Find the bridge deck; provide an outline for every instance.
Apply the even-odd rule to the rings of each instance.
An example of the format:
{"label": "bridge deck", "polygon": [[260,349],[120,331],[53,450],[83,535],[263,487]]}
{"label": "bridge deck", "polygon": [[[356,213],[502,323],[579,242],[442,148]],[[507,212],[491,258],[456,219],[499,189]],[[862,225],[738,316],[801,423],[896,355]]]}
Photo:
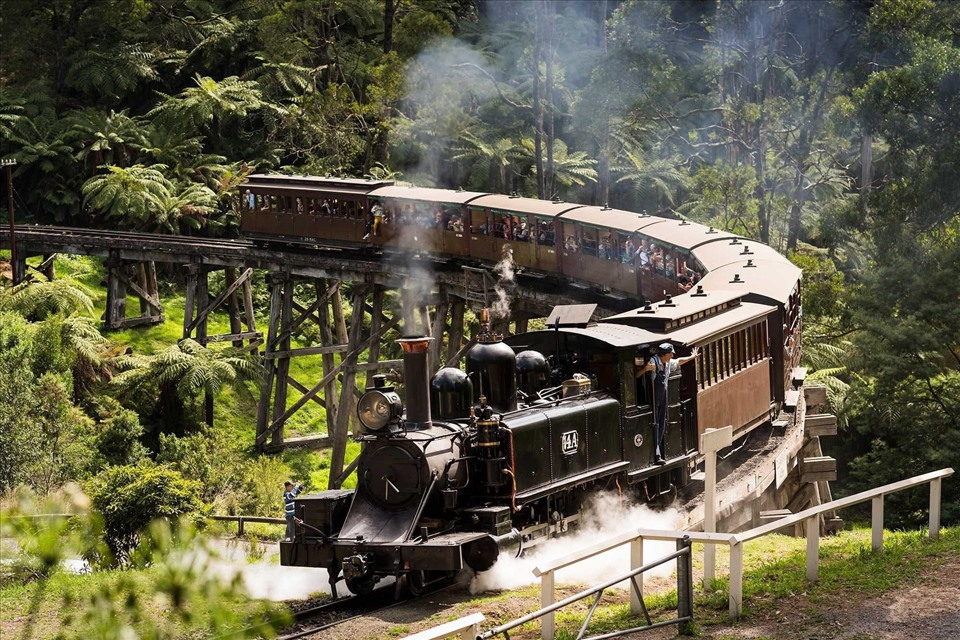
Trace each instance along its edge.
{"label": "bridge deck", "polygon": [[[330,246],[268,246],[241,239],[214,239],[198,237],[62,227],[21,225],[16,227],[16,242],[22,255],[62,253],[136,262],[150,261],[177,264],[204,264],[213,267],[249,267],[301,277],[373,284],[391,288],[399,287],[409,280],[425,280],[444,285],[451,294],[468,299],[461,261],[397,254],[379,254],[359,249]],[[556,304],[598,303],[597,316],[604,317],[636,306],[641,302],[617,293],[605,294],[577,283],[561,282],[557,276],[527,276],[521,273],[511,294],[519,310],[545,316]],[[10,242],[5,234],[0,237],[0,247],[7,248]]]}

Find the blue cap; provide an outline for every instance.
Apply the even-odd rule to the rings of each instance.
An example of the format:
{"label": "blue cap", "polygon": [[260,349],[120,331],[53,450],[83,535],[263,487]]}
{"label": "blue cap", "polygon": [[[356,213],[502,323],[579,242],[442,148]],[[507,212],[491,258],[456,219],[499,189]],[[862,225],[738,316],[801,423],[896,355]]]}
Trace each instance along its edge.
{"label": "blue cap", "polygon": [[659,351],[662,353],[674,353],[675,351],[673,345],[669,343],[662,343],[659,347]]}

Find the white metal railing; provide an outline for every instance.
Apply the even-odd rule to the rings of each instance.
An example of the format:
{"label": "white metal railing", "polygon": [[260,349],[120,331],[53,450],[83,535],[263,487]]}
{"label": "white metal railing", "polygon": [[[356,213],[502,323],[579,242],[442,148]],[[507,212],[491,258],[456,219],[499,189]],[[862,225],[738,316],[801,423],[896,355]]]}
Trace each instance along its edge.
{"label": "white metal railing", "polygon": [[[955,473],[952,468],[944,468],[828,502],[735,535],[736,540],[730,545],[731,559],[730,613],[733,618],[739,617],[742,603],[742,544],[800,522],[806,522],[806,567],[808,581],[818,580],[820,531],[819,518],[821,514],[870,501],[872,502],[872,549],[877,552],[882,551],[883,539],[883,516],[884,496],[890,494],[926,484],[930,484],[929,515],[929,538],[935,538],[939,535],[942,479]],[[739,575],[734,585],[734,565],[736,561]]]}
{"label": "white metal railing", "polygon": [[474,613],[459,619],[420,632],[406,637],[402,640],[439,640],[459,635],[462,640],[474,640],[480,633],[479,625],[485,620],[485,616],[481,613]]}
{"label": "white metal railing", "polygon": [[[946,468],[879,487],[813,507],[750,530],[736,534],[640,529],[629,530],[575,552],[545,561],[533,569],[533,574],[541,579],[541,607],[547,607],[554,603],[556,571],[629,543],[631,570],[643,566],[643,540],[676,540],[687,536],[692,541],[709,545],[726,544],[730,551],[729,590],[729,616],[736,621],[742,610],[743,566],[743,544],[763,536],[805,521],[807,525],[807,579],[814,581],[818,579],[819,552],[819,518],[821,514],[872,500],[872,546],[875,551],[881,551],[883,540],[883,499],[885,495],[926,484],[930,485],[929,534],[932,539],[939,535],[942,479],[955,473],[952,468]],[[555,633],[555,620],[552,612],[542,616],[542,639],[553,640]],[[638,614],[642,611],[641,594],[631,592],[631,611]]]}
{"label": "white metal railing", "polygon": [[[632,570],[644,565],[643,540],[674,541],[687,537],[693,542],[699,542],[707,544],[730,544],[734,534],[642,529],[632,529],[608,538],[586,548],[560,557],[549,559],[533,568],[533,574],[541,579],[541,607],[546,608],[554,604],[555,592],[555,575],[556,571],[588,559],[630,542],[630,566]],[[553,640],[555,633],[555,617],[552,611],[541,616],[542,634],[543,640]],[[637,582],[637,589],[631,591],[631,612],[640,614],[644,610],[641,602],[643,581],[642,577]]]}
{"label": "white metal railing", "polygon": [[655,561],[585,590],[519,618],[489,630],[478,636],[475,640],[486,640],[502,634],[509,640],[509,631],[538,618],[542,620],[548,615],[552,618],[557,610],[589,597],[593,595],[593,601],[577,635],[576,640],[583,639],[593,615],[604,593],[608,588],[625,581],[629,580],[632,593],[641,594],[643,573],[675,559],[677,563],[677,589],[678,595],[677,618],[658,622],[653,622],[646,608],[642,606],[642,612],[647,624],[629,629],[623,629],[594,638],[613,638],[670,625],[677,624],[681,635],[687,635],[692,632],[693,610],[692,563],[691,553],[692,543],[688,535],[678,542],[676,552],[664,556]]}

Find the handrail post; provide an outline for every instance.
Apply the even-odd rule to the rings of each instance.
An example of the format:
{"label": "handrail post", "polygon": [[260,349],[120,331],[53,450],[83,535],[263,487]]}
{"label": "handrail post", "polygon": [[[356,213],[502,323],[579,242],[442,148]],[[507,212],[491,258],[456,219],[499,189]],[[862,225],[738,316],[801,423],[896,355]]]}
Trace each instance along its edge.
{"label": "handrail post", "polygon": [[939,534],[940,524],[941,495],[942,482],[942,478],[936,478],[930,481],[929,527],[929,537],[933,539],[937,538]]}
{"label": "handrail post", "polygon": [[882,551],[883,541],[884,515],[884,495],[881,494],[872,498],[872,547],[873,551],[878,552]]}
{"label": "handrail post", "polygon": [[[630,566],[631,570],[639,568],[644,565],[643,540],[643,536],[639,537],[630,542]],[[630,607],[631,613],[638,614],[642,613],[643,609],[640,600],[643,596],[644,573],[635,577],[638,590],[630,589]]]}
{"label": "handrail post", "polygon": [[244,534],[244,520],[242,515],[238,517],[238,537],[242,537]]}
{"label": "handrail post", "polygon": [[818,580],[819,549],[820,533],[820,519],[819,514],[806,519],[806,526],[807,530],[806,535],[807,542],[806,555],[806,576],[809,581],[814,582]]}
{"label": "handrail post", "polygon": [[[555,572],[551,570],[541,575],[541,608],[547,607],[554,603],[555,585]],[[554,640],[555,630],[555,615],[552,611],[542,615],[542,630],[541,635],[544,640]]]}
{"label": "handrail post", "polygon": [[732,541],[730,545],[730,563],[729,586],[729,615],[732,621],[738,620],[742,609],[743,562],[743,544],[738,541]]}
{"label": "handrail post", "polygon": [[[701,436],[700,450],[704,455],[704,511],[703,532],[708,533],[716,532],[716,488],[717,452],[721,449],[732,445],[732,426],[728,425],[720,429],[707,429]],[[704,547],[703,576],[703,583],[704,591],[709,590],[711,582],[715,579],[715,547],[707,543]]]}
{"label": "handrail post", "polygon": [[677,551],[686,550],[686,553],[677,557],[677,572],[678,618],[688,618],[688,620],[679,623],[679,634],[684,635],[691,635],[693,631],[693,602],[692,545],[688,535],[676,540]]}

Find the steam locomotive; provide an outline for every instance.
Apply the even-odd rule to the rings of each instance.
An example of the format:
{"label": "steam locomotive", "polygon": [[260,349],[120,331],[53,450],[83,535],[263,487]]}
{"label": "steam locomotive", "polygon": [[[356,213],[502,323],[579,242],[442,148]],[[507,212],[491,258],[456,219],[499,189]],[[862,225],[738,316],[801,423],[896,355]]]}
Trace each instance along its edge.
{"label": "steam locomotive", "polygon": [[[592,323],[593,304],[555,307],[545,329],[504,338],[490,331],[486,310],[481,312],[481,333],[466,357],[466,370],[443,368],[430,377],[428,367],[429,337],[402,338],[405,400],[379,375],[357,403],[362,430],[356,490],[330,490],[296,499],[298,524],[295,539],[281,543],[281,564],[326,568],[334,595],[341,575],[351,593],[366,594],[388,575],[416,593],[429,583],[468,568],[476,573],[490,568],[502,553],[516,554],[576,525],[588,494],[605,489],[634,492],[643,500],[656,499],[687,483],[697,463],[698,407],[716,411],[710,419],[725,421],[744,409],[733,404],[717,410],[696,380],[703,363],[684,363],[669,385],[667,433],[663,447],[667,461],[662,467],[654,464],[652,379],[635,375],[636,365],[654,353],[650,346],[669,341],[681,352],[714,336],[720,326],[743,335],[743,360],[753,362],[727,378],[758,391],[757,376],[771,377],[771,360],[766,353],[765,326],[776,308],[742,301],[735,294],[699,295],[664,302],[678,330],[655,331],[657,312],[647,307]],[[758,398],[766,414],[771,398],[769,384]],[[740,421],[736,432],[750,430],[749,421]],[[728,354],[732,367],[737,347]]]}

